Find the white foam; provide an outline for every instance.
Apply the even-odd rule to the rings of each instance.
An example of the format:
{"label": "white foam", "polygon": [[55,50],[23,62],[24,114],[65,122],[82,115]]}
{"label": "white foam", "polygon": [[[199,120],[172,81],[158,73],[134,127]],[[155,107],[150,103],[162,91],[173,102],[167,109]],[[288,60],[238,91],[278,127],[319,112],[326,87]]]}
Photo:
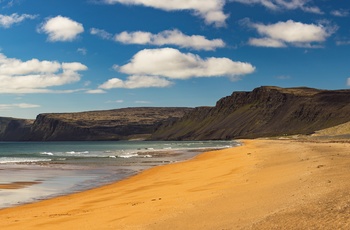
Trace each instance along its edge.
{"label": "white foam", "polygon": [[8,157],[0,157],[0,164],[17,163],[30,163],[46,161],[51,161],[51,159],[32,158],[24,158]]}
{"label": "white foam", "polygon": [[89,154],[89,151],[68,151],[64,153],[67,153],[65,154],[76,155],[85,155]]}
{"label": "white foam", "polygon": [[123,153],[125,154],[121,154],[116,157],[123,158],[130,158],[140,156],[136,153]]}
{"label": "white foam", "polygon": [[53,156],[54,154],[50,152],[42,152],[39,154],[46,155]]}

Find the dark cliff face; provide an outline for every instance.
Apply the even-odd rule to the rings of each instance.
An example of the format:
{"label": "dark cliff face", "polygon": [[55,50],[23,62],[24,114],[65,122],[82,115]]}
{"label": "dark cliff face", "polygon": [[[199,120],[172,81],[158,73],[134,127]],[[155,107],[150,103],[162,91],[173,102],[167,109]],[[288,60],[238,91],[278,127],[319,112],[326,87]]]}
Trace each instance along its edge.
{"label": "dark cliff face", "polygon": [[1,117],[0,120],[0,140],[3,141],[16,141],[25,140],[29,138],[31,127],[34,121],[34,120],[21,119],[11,118],[7,118]]}
{"label": "dark cliff face", "polygon": [[130,108],[102,111],[96,111],[76,113],[44,114],[38,115],[34,123],[25,129],[25,135],[20,136],[18,131],[22,128],[15,129],[13,125],[4,125],[4,130],[2,135],[0,135],[0,140],[45,141],[86,141],[115,140],[123,140],[135,138],[146,138],[163,122],[181,117],[187,112],[191,110],[190,108],[153,108]]}
{"label": "dark cliff face", "polygon": [[306,88],[295,88],[261,87],[249,92],[234,92],[231,96],[225,97],[219,100],[214,108],[197,108],[182,118],[170,125],[161,127],[152,135],[151,139],[184,140],[196,140],[246,138],[299,134],[309,134],[315,131],[344,123],[350,120],[350,90],[329,91]]}
{"label": "dark cliff face", "polygon": [[190,110],[189,108],[126,108],[124,109],[120,109],[105,111],[96,111],[76,113],[56,114],[42,114],[38,116],[32,128],[31,138],[30,140],[53,141],[95,140],[124,140],[134,138],[144,138],[154,132],[161,122],[171,119],[182,117],[184,113]]}
{"label": "dark cliff face", "polygon": [[76,113],[46,114],[40,114],[35,121],[10,118],[0,118],[0,141],[73,141],[96,140],[122,140],[138,138],[148,138],[154,140],[212,140],[242,138],[249,138],[298,134],[309,134],[319,130],[334,126],[350,121],[350,90],[339,90],[335,91],[304,88],[259,87],[251,92],[236,92],[219,100],[214,107],[182,108],[129,108],[104,111],[96,111]]}

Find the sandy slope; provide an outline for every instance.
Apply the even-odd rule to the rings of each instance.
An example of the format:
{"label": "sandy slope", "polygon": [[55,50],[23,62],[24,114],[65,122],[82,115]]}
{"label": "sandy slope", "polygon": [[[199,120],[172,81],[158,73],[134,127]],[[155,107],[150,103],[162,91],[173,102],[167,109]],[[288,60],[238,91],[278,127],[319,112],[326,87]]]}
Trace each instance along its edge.
{"label": "sandy slope", "polygon": [[350,229],[350,143],[316,143],[285,140],[249,140],[241,147],[205,153],[190,161],[154,168],[121,182],[84,192],[28,205],[0,210],[0,229]]}
{"label": "sandy slope", "polygon": [[336,126],[332,127],[318,131],[314,132],[316,133],[311,136],[338,136],[342,135],[346,136],[350,136],[350,122],[349,122]]}

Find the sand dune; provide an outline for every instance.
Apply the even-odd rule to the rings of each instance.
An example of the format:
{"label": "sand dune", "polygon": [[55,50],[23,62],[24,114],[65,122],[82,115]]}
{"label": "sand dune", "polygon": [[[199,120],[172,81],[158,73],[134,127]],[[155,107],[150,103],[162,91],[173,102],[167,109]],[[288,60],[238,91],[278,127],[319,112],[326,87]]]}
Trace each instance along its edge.
{"label": "sand dune", "polygon": [[0,229],[7,229],[348,229],[350,225],[350,143],[322,143],[300,142],[289,140],[245,140],[242,147],[204,153],[189,161],[153,168],[123,181],[88,191],[22,206],[0,210]]}

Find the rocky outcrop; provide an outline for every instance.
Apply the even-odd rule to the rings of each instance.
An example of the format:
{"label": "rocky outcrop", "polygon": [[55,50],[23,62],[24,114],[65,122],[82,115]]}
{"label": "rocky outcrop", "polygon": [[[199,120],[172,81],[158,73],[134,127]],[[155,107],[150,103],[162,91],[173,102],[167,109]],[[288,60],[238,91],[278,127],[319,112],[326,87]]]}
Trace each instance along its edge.
{"label": "rocky outcrop", "polygon": [[3,141],[17,141],[26,140],[29,138],[30,132],[32,125],[34,122],[34,120],[22,119],[12,118],[0,117],[0,140]]}
{"label": "rocky outcrop", "polygon": [[[41,114],[37,116],[36,121],[29,126],[25,126],[25,131],[22,126],[17,126],[10,122],[4,123],[3,133],[0,140],[45,141],[90,141],[113,140],[123,140],[137,138],[145,139],[163,122],[173,120],[183,116],[187,112],[191,110],[190,108],[129,108],[104,111],[97,111],[74,113]],[[22,129],[24,135],[20,136],[17,131]]]}
{"label": "rocky outcrop", "polygon": [[161,127],[152,135],[151,139],[156,140],[206,140],[242,138],[249,138],[298,134],[310,134],[317,130],[335,126],[350,121],[350,90],[339,90],[335,91],[327,90],[320,90],[308,88],[290,88],[268,87],[261,87],[249,92],[235,92],[230,96],[224,97],[217,102],[215,107],[201,107],[195,109],[177,121],[170,124],[166,124]]}

